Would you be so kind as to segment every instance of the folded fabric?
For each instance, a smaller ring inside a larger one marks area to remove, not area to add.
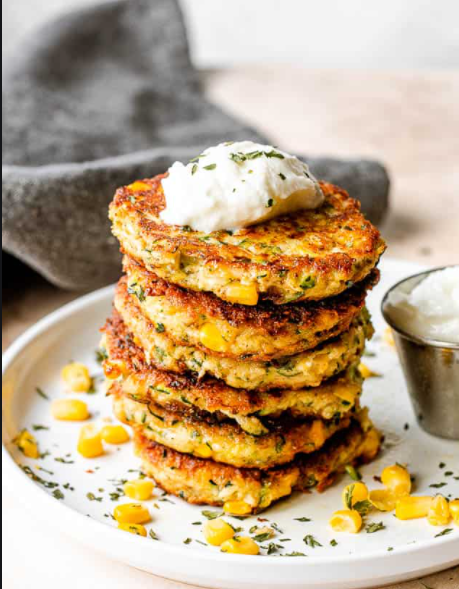
[[[222,141],[248,139],[265,142],[269,141],[253,129],[234,119],[204,98],[197,71],[191,65],[183,19],[175,0],[119,0],[89,7],[61,18],[45,26],[6,62],[3,83],[3,104],[2,229],[4,250],[30,265],[55,284],[68,289],[94,288],[113,281],[119,273],[119,251],[109,229],[107,206],[116,188],[133,180],[162,172],[176,160],[188,160],[206,147]],[[362,202],[363,210],[374,223],[381,221],[388,204],[389,179],[385,168],[377,162],[364,160],[345,161],[304,156],[316,176],[341,185]]]

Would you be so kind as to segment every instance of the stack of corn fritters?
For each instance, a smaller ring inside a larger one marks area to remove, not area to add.
[[[193,503],[238,505],[238,514],[257,512],[296,489],[325,488],[346,465],[374,458],[381,439],[359,402],[362,384],[358,366],[366,341],[372,334],[372,325],[364,305],[367,291],[379,280],[375,267],[385,247],[377,229],[362,217],[358,204],[343,190],[322,182],[325,202],[319,209],[299,212],[234,232],[222,231],[206,234],[184,227],[165,225],[158,215],[165,205],[161,182],[163,175],[119,188],[109,209],[114,231],[122,246],[125,274],[117,285],[113,313],[103,329],[107,359],[104,366],[117,418],[133,427],[135,447],[143,462],[143,469],[164,489]]]

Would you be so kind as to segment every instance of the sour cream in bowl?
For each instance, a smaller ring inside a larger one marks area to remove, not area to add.
[[[396,346],[417,420],[420,426],[429,433],[441,437],[459,440],[459,265],[430,270],[407,278],[392,287],[386,294],[382,302],[382,312],[386,321],[392,329]]]

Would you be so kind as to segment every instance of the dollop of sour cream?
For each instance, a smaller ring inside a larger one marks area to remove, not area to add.
[[[423,280],[408,294],[395,290],[390,293],[388,300],[388,310],[393,321],[402,329],[408,333],[420,337],[424,337],[449,343],[459,343],[459,265],[431,273]]]
[[[166,224],[186,226],[207,233],[220,230],[235,230],[303,209],[315,209],[324,202],[324,196],[317,181],[311,174],[307,165],[294,156],[271,146],[247,141],[225,143],[209,148],[185,165],[177,161],[168,169],[168,175],[162,182],[167,207],[159,215]]]

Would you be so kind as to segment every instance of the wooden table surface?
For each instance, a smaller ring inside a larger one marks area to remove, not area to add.
[[[379,159],[387,165],[392,179],[391,209],[382,230],[389,247],[386,256],[406,259],[432,266],[459,263],[459,83],[459,74],[454,72],[441,73],[333,71],[312,71],[277,65],[270,67],[256,67],[209,73],[205,78],[207,93],[212,100],[266,133],[273,143],[293,152],[344,157],[366,156]],[[150,576],[117,563],[111,563],[70,541],[54,537],[26,515],[17,504],[10,490],[3,497],[5,563],[3,575],[7,589],[29,586],[33,579],[39,580],[39,587],[75,589],[85,586],[108,586],[112,589],[127,587],[164,589],[181,588],[185,585]],[[34,273],[8,260],[4,271],[7,281],[4,291],[2,345],[4,350],[22,332],[44,315],[81,294],[64,292],[52,287]],[[405,589],[459,589],[459,567],[424,579],[396,586]]]

